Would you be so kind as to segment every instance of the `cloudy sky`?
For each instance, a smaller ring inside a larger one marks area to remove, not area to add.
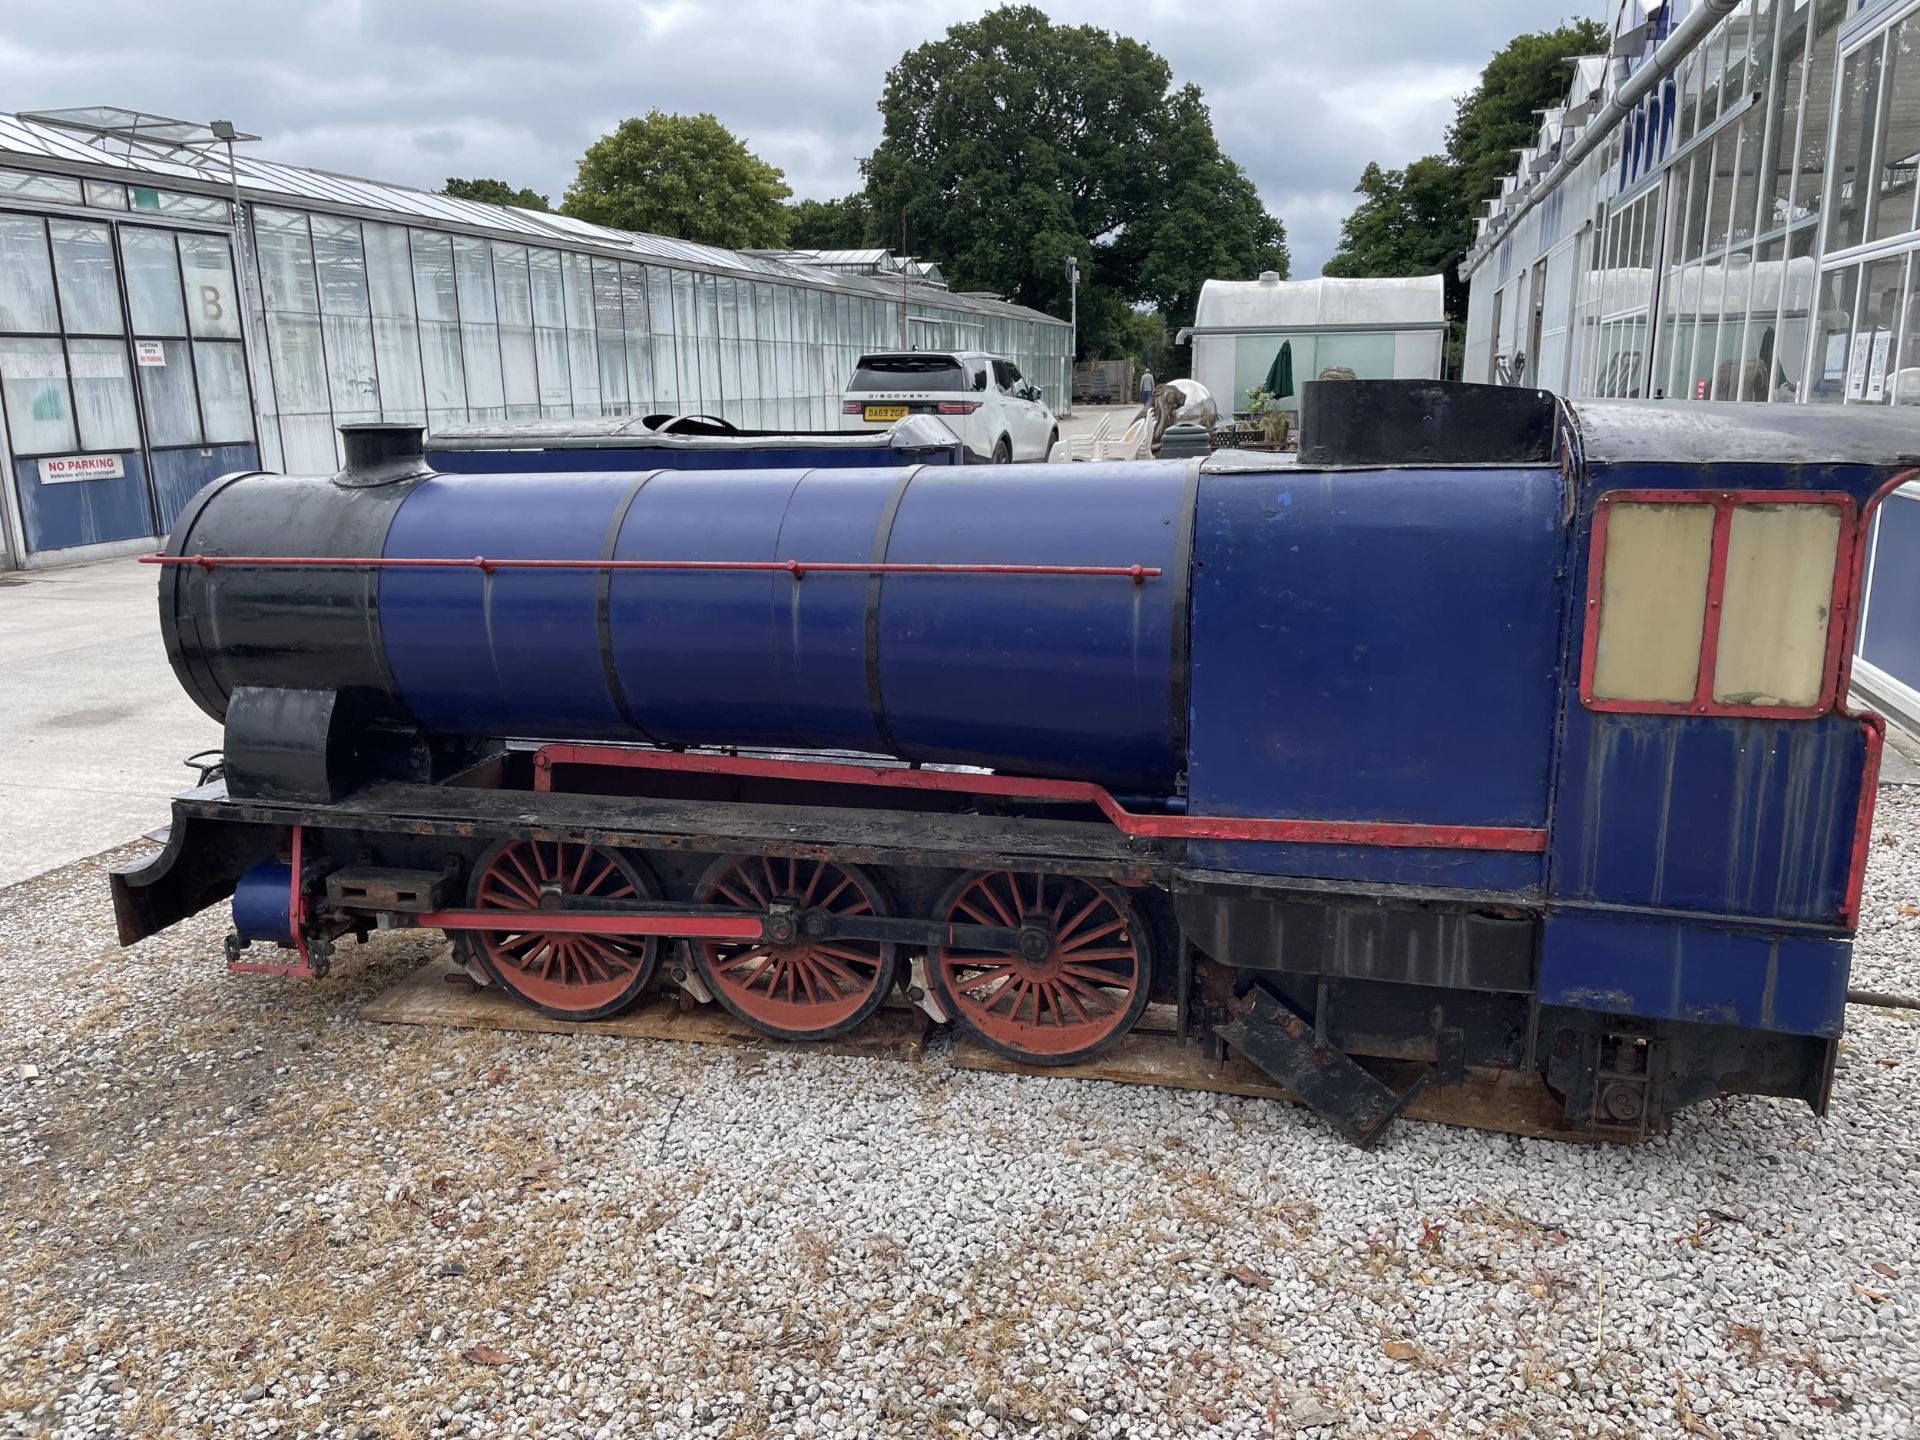
[[[492,175],[560,198],[584,146],[626,116],[658,109],[713,112],[763,158],[783,168],[797,196],[831,198],[857,186],[857,163],[880,138],[876,103],[886,70],[905,50],[990,7],[981,0],[265,0],[227,4],[192,0],[16,0],[0,5],[0,110],[110,103],[193,119],[228,118],[265,138],[254,151],[264,157],[433,188],[449,175]],[[1394,165],[1437,148],[1457,95],[1470,88],[1492,50],[1516,33],[1600,9],[1605,0],[1210,0],[1205,4],[1150,0],[1045,4],[1054,20],[1112,27],[1152,45],[1208,96],[1221,144],[1245,167],[1290,234],[1296,276],[1313,275],[1334,247],[1359,171],[1370,158]]]

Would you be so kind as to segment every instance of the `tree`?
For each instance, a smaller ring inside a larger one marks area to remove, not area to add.
[[[1473,241],[1481,202],[1499,192],[1501,179],[1514,169],[1513,150],[1531,144],[1540,126],[1536,111],[1563,103],[1569,84],[1568,58],[1606,49],[1606,28],[1594,21],[1577,21],[1549,31],[1519,35],[1493,56],[1475,88],[1459,100],[1443,153],[1425,156],[1396,171],[1369,162],[1355,190],[1363,199],[1343,223],[1340,244],[1322,272],[1331,276],[1401,276],[1441,274],[1445,277],[1447,315],[1458,323],[1465,318],[1466,288],[1456,270]]]
[[[455,198],[545,212],[550,210],[549,198],[528,188],[515,189],[506,182],[492,178],[470,178],[448,177],[439,193]]]
[[[1598,21],[1580,20],[1546,31],[1519,35],[1493,56],[1475,89],[1460,99],[1454,124],[1445,138],[1447,157],[1459,168],[1461,192],[1467,206],[1475,208],[1499,192],[1501,180],[1515,169],[1514,150],[1534,144],[1541,123],[1536,111],[1564,104],[1570,85],[1569,58],[1607,52],[1610,32]]]
[[[842,198],[825,201],[804,199],[787,206],[789,225],[787,244],[795,249],[838,250],[866,248],[879,242],[872,235],[872,213],[864,194],[856,193]]]
[[[1284,227],[1265,210],[1245,173],[1220,150],[1199,90],[1174,86],[1168,63],[1143,43],[1090,26],[1056,26],[1036,7],[1007,5],[907,53],[888,75],[882,99],[883,141],[863,165],[876,238],[940,262],[953,288],[989,290],[1058,315],[1068,313],[1068,257],[1080,263],[1081,352],[1119,355],[1139,328],[1129,320],[1136,303],[1158,305],[1179,324],[1190,319],[1201,283],[1208,277],[1247,277],[1288,266]]]
[[[653,110],[644,118],[630,118],[587,148],[561,206],[565,214],[594,223],[734,249],[778,247],[786,242],[788,217],[783,203],[791,194],[781,171],[756,157],[710,113],[683,117]]]
[[[1413,276],[1443,273],[1448,276],[1449,296],[1460,283],[1452,271],[1473,240],[1471,212],[1462,203],[1458,167],[1445,157],[1428,155],[1412,162],[1404,169],[1384,170],[1376,163],[1368,163],[1355,190],[1363,200],[1343,221],[1339,248],[1322,269],[1329,276]]]

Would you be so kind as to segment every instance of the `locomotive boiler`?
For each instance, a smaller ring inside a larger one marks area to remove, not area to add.
[[[1912,472],[1920,430],[1891,412],[1558,401],[1540,392],[1413,382],[1310,385],[1302,453],[1111,465],[599,470],[588,453],[533,474],[440,474],[405,427],[355,427],[337,476],[229,475],[191,502],[159,556],[161,628],[180,683],[225,729],[224,778],[180,796],[165,851],[113,878],[125,944],[233,896],[235,967],[322,974],[338,941],[380,926],[444,929],[469,967],[546,1014],[594,1020],[669,985],[784,1040],[839,1036],[899,991],[1000,1054],[1047,1066],[1087,1061],[1164,1001],[1183,1037],[1254,1060],[1361,1144],[1423,1088],[1505,1070],[1552,1097],[1575,1129],[1630,1138],[1661,1127],[1679,1106],[1737,1091],[1826,1103],[1842,1021],[1881,732],[1844,708],[1864,535],[1875,501]],[[1412,1085],[1383,1084],[1379,1062],[1418,1063]]]

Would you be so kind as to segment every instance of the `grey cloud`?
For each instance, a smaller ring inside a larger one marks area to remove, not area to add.
[[[271,158],[432,187],[450,165],[560,196],[584,147],[623,117],[651,109],[712,111],[787,176],[797,195],[828,198],[858,185],[858,161],[879,139],[878,98],[886,70],[907,49],[988,8],[981,0],[745,0],[727,4],[672,0],[254,0],[254,4],[202,0],[67,0],[59,5],[17,4],[0,11],[0,93],[14,109],[114,102],[192,118],[227,118],[266,137],[257,151]],[[1369,159],[1395,166],[1438,147],[1454,103],[1494,48],[1516,32],[1556,25],[1572,7],[1540,0],[1478,0],[1468,6],[1397,0],[1218,0],[1201,10],[1172,0],[1072,0],[1045,6],[1056,21],[1104,25],[1149,43],[1205,92],[1223,145],[1249,172],[1269,206],[1288,223],[1298,275],[1313,274],[1334,247],[1355,179]]]

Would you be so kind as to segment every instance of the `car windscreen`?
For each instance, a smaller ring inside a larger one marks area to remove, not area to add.
[[[965,373],[960,363],[951,357],[929,356],[870,356],[861,358],[848,388],[850,392],[927,391],[961,391],[967,388]]]

